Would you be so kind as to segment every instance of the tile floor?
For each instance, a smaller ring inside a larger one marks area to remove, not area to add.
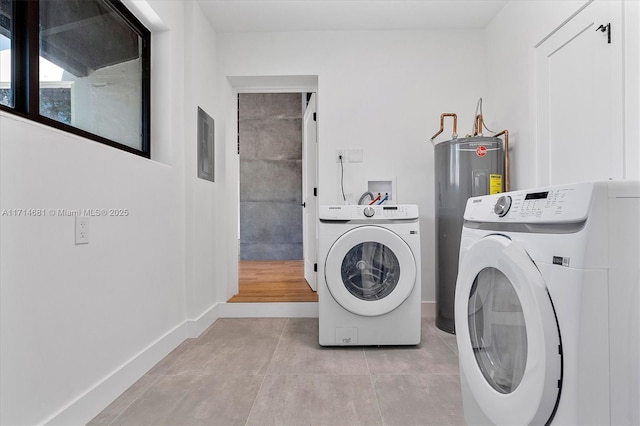
[[[371,347],[323,348],[318,345],[318,320],[311,318],[261,318],[257,319],[220,319],[198,338],[185,341],[89,423],[95,425],[379,425],[439,425],[464,424],[460,391],[455,337],[436,328],[433,318],[422,318],[422,343],[416,347]]]

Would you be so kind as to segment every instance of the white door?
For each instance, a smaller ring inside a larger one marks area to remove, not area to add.
[[[302,176],[303,226],[303,243],[304,275],[305,279],[313,291],[317,291],[317,274],[315,265],[317,265],[317,201],[317,132],[316,109],[316,94],[312,93],[303,117],[303,145],[302,150],[303,172]]]
[[[560,339],[554,311],[545,283],[539,271],[524,249],[508,238],[500,235],[492,235],[481,239],[470,247],[461,260],[456,286],[455,305],[455,326],[461,370],[478,405],[493,424],[546,424],[552,415],[560,392],[562,357],[560,350]]]
[[[536,63],[537,143],[538,185],[543,186],[582,181],[624,177],[623,104],[623,51],[621,5],[620,0],[595,0],[536,48]]]
[[[402,304],[409,296],[415,287],[417,274],[416,262],[411,250],[404,240],[393,232],[385,228],[376,226],[361,226],[348,231],[337,239],[328,252],[325,267],[325,277],[328,289],[334,299],[345,309],[354,314],[366,316],[379,316],[392,311]]]

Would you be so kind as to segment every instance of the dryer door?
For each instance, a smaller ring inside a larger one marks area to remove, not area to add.
[[[455,320],[460,367],[466,378],[474,398],[489,420],[495,424],[546,424],[553,415],[560,390],[562,361],[558,328],[554,310],[543,277],[524,249],[506,237],[499,235],[490,235],[472,245],[461,260],[456,286],[455,307]]]
[[[338,238],[328,252],[325,264],[325,276],[328,289],[335,300],[345,309],[357,315],[374,316],[386,314],[401,305],[413,291],[416,279],[416,262],[409,246],[401,237],[388,229],[376,226],[362,226],[349,231]]]

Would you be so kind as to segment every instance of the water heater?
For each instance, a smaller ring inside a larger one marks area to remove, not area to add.
[[[473,134],[459,139],[456,132],[457,122],[456,114],[446,113],[441,115],[440,131],[431,138],[432,143],[443,130],[445,117],[453,117],[454,121],[452,139],[434,144],[435,197],[436,213],[437,257],[436,268],[436,326],[442,330],[451,333],[455,333],[454,299],[464,210],[468,198],[478,196],[498,193],[508,191],[508,131],[503,131],[493,136],[482,136],[482,116],[477,114]],[[499,137],[504,135],[504,141]]]

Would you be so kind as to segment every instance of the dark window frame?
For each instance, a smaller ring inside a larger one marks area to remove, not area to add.
[[[150,148],[151,72],[151,32],[118,0],[105,0],[113,9],[141,39],[142,44],[141,55],[142,75],[141,148],[137,149],[64,123],[39,115],[39,56],[40,52],[39,39],[39,12],[40,2],[45,0],[13,0],[12,37],[12,76],[14,99],[14,107],[0,104],[0,111],[8,112],[39,123],[150,159]]]

